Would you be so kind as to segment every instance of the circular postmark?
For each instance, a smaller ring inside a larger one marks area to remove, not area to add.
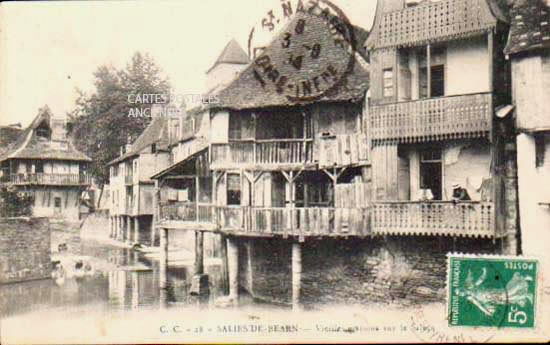
[[[342,10],[327,0],[280,0],[278,6],[274,6],[251,30],[248,39],[248,52],[253,61],[254,67],[253,72],[254,78],[262,89],[274,91],[293,103],[313,102],[328,94],[337,93],[346,81],[346,76],[353,72],[355,62],[356,42],[354,28]]]

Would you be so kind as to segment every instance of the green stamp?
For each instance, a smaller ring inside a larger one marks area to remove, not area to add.
[[[537,260],[509,257],[505,258],[465,256],[451,256],[449,257],[448,288],[448,317],[450,326],[471,326],[533,328],[535,324],[535,305],[538,264]]]

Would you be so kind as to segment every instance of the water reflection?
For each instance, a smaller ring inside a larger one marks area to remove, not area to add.
[[[167,271],[165,289],[160,289],[159,261],[130,249],[117,248],[96,243],[83,241],[79,247],[77,260],[89,260],[94,270],[93,274],[80,277],[68,274],[63,284],[57,285],[53,279],[41,280],[14,284],[0,285],[0,317],[8,316],[40,310],[78,306],[87,306],[109,310],[127,310],[131,309],[169,307],[198,303],[197,298],[189,294],[193,270],[192,262],[186,262],[176,267],[171,264]],[[219,265],[210,265],[205,267],[205,271],[210,277],[210,301],[221,295],[221,271]]]

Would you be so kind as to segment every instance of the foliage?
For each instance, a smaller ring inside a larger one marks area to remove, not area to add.
[[[34,203],[34,197],[27,193],[19,191],[13,186],[0,186],[0,217],[9,217],[32,216],[32,207]]]
[[[137,138],[150,122],[150,118],[129,116],[130,110],[135,108],[146,109],[151,107],[151,100],[144,104],[129,103],[135,101],[136,95],[155,94],[170,95],[170,85],[168,79],[161,75],[161,70],[149,55],[136,52],[125,69],[118,70],[111,66],[100,66],[94,74],[95,80],[95,90],[90,96],[79,90],[79,95],[74,110],[68,114],[72,124],[72,137],[77,148],[85,153],[94,160],[89,170],[99,184],[107,183],[109,176],[106,164],[117,157],[120,152],[120,147],[126,144],[129,138]]]

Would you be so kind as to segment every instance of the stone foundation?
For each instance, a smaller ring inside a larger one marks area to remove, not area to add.
[[[51,238],[48,218],[0,218],[0,283],[6,283],[19,282],[37,279],[49,278],[51,270],[50,243]]]
[[[446,253],[451,252],[476,253],[499,253],[501,244],[488,239],[467,239],[461,238],[408,236],[410,237],[396,237],[338,240],[334,239],[312,240],[302,243],[302,271],[301,301],[304,305],[341,304],[362,304],[368,302],[410,305],[433,302],[443,302],[445,298],[446,274]],[[250,262],[245,244],[247,240],[241,240],[239,252],[239,282],[242,289],[246,290],[255,297],[269,301],[284,304],[290,304],[292,297],[291,274],[291,241],[276,239],[253,239]]]

